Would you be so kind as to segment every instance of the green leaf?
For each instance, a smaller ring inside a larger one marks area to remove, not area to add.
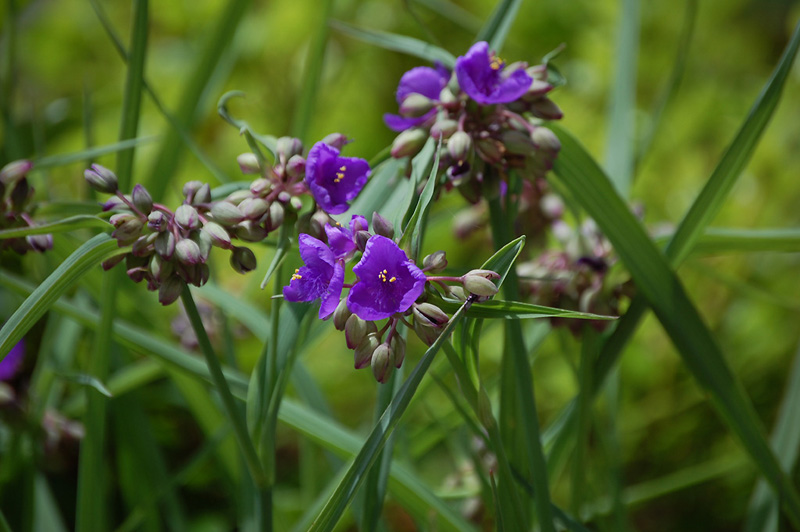
[[[60,375],[60,377],[66,380],[80,385],[89,387],[97,391],[103,395],[109,398],[113,397],[113,395],[109,389],[96,377],[83,373],[65,373]]]
[[[466,317],[473,318],[500,319],[532,319],[553,317],[598,320],[613,320],[618,318],[611,316],[606,316],[561,309],[533,304],[512,301],[490,300],[485,302],[475,303],[467,310]],[[436,304],[446,312],[454,312],[459,306],[459,302],[448,299],[443,299]]]
[[[336,30],[349,36],[382,48],[415,56],[433,63],[438,61],[450,69],[454,68],[456,58],[446,50],[417,39],[400,35],[357,27],[338,20],[333,20],[329,23]]]
[[[373,169],[373,173],[366,185],[347,211],[347,215],[361,214],[369,220],[373,212],[383,212],[381,207],[389,202],[390,198],[402,191],[404,179],[399,175],[404,165],[404,160],[391,158]]]
[[[125,140],[102,146],[92,148],[72,153],[55,155],[34,159],[32,171],[42,170],[84,161],[88,159],[95,159],[101,156],[126,150],[158,141],[160,137],[151,135],[152,136],[141,137]]]
[[[29,235],[46,234],[51,234],[76,230],[86,228],[97,228],[108,229],[112,228],[111,224],[107,221],[96,216],[86,215],[77,215],[54,222],[42,224],[31,227],[8,229],[0,231],[0,240],[4,239],[25,237]]]
[[[723,418],[736,433],[761,471],[786,498],[787,513],[796,524],[800,525],[800,500],[794,487],[782,470],[764,437],[763,429],[750,401],[728,366],[720,350],[666,259],[647,236],[643,228],[614,190],[610,182],[596,163],[576,140],[564,130],[557,128],[556,132],[562,144],[562,150],[554,169],[559,178],[601,228],[630,272],[638,289],[653,309],[660,322],[680,353],[685,364],[702,386],[708,390],[715,405]]]
[[[487,41],[491,49],[499,52],[502,48],[511,26],[522,3],[522,0],[500,0],[488,21],[484,25],[476,37],[475,41]]]
[[[219,100],[217,105],[218,113],[224,120],[239,130],[240,135],[244,135],[247,142],[252,152],[257,158],[262,167],[267,164],[267,159],[261,150],[261,146],[268,150],[270,158],[274,160],[277,147],[277,138],[269,135],[261,135],[255,132],[246,121],[232,117],[227,108],[229,100],[236,97],[243,97],[246,95],[241,91],[229,91],[222,95]]]
[[[116,242],[106,234],[101,234],[94,237],[81,246],[73,253],[44,281],[33,292],[4,324],[0,332],[0,361],[22,337],[55,302],[61,295],[91,269],[107,259],[124,251],[119,249]]]
[[[407,226],[414,212],[415,206],[419,199],[418,189],[422,183],[425,176],[429,175],[429,169],[432,163],[436,146],[436,142],[433,138],[429,138],[421,151],[413,158],[411,163],[412,169],[410,179],[406,180],[403,193],[402,200],[394,206],[394,211],[385,212],[384,217],[394,224],[396,231]]]
[[[691,253],[704,255],[757,252],[786,252],[795,253],[800,251],[800,230],[793,228],[766,229],[707,228],[702,235],[695,242],[692,247]]]
[[[291,240],[287,237],[279,240],[277,247],[270,264],[259,287],[263,290],[266,286],[278,268],[284,261],[288,252],[291,250]]]
[[[412,215],[403,229],[403,233],[399,241],[399,247],[403,249],[407,249],[411,251],[411,259],[418,262],[423,236],[428,214],[435,191],[437,187],[437,175],[439,168],[439,155],[442,141],[440,137],[437,147],[435,149],[435,155],[429,176],[421,194],[418,199]]]

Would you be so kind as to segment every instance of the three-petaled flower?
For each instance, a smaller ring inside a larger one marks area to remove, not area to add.
[[[305,265],[297,270],[292,277],[289,286],[283,287],[283,294],[286,301],[299,302],[308,302],[321,299],[319,314],[319,319],[325,319],[333,313],[340,301],[344,278],[344,268],[343,261],[337,259],[331,249],[323,242],[307,234],[301,234],[299,238],[299,249],[301,257]]]
[[[326,224],[325,229],[329,247],[334,254],[336,259],[347,259],[351,258],[356,249],[356,244],[354,238],[355,234],[359,231],[368,229],[368,222],[363,216],[357,215],[352,215],[348,228],[338,223],[334,225]]]
[[[517,69],[509,73],[505,71],[505,64],[494,53],[490,52],[488,43],[481,41],[473,45],[465,56],[459,57],[456,62],[455,71],[459,85],[464,92],[478,103],[486,105],[514,102],[527,92],[531,85],[533,80],[524,69]]]
[[[433,101],[438,101],[442,90],[447,84],[450,78],[450,72],[444,67],[437,63],[436,68],[424,67],[414,67],[402,76],[396,92],[397,103],[401,105],[410,94],[419,94]],[[390,114],[384,114],[384,121],[389,128],[399,132],[422,124],[437,113],[435,106],[421,116],[415,117],[408,117]]]
[[[347,300],[348,309],[363,320],[371,321],[380,320],[408,310],[424,290],[426,276],[391,239],[375,234],[368,240],[360,262],[352,269],[359,279],[350,290]]]
[[[368,162],[364,159],[352,157],[341,157],[338,149],[323,142],[318,142],[311,148],[306,161],[306,172],[305,181],[312,195],[320,207],[329,214],[341,214],[349,208],[348,202],[354,199],[362,189],[366,183],[370,174],[370,168]]]

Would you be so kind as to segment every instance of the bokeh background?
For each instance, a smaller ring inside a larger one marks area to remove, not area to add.
[[[611,422],[605,399],[598,404],[589,460],[590,491],[601,503],[616,470],[607,457],[617,452],[632,530],[739,530],[756,477],[743,451],[714,411],[652,316],[646,320],[622,358],[618,378],[619,409]],[[655,232],[678,222],[710,174],[774,67],[800,14],[800,3],[792,1],[711,0],[697,3],[694,31],[680,85],[665,109],[651,142],[638,160],[632,197],[644,210],[644,223]],[[0,18],[0,82],[4,123],[1,162],[74,152],[117,141],[126,68],[89,1],[6,0]],[[216,101],[225,91],[242,90],[246,97],[230,101],[230,113],[249,122],[257,131],[279,136],[299,131],[295,112],[303,92],[306,66],[326,13],[315,0],[277,0],[249,2],[231,41],[189,115],[190,134],[210,160],[231,179],[241,179],[235,156],[248,150],[244,139],[216,113]],[[681,278],[769,429],[774,421],[800,337],[800,266],[797,253],[754,253],[691,258],[680,270]],[[569,82],[552,96],[564,112],[563,122],[601,162],[607,145],[609,99],[618,57],[617,42],[622,1],[523,2],[503,52],[504,59],[536,61],[562,43],[567,46],[555,63]],[[395,111],[394,91],[401,74],[422,61],[369,45],[331,28],[328,37],[318,95],[304,139],[308,144],[335,130],[355,139],[346,152],[369,159],[391,143],[394,134],[382,124],[381,114]],[[749,166],[712,226],[754,228],[796,227],[800,221],[800,121],[800,68],[793,68],[779,108]],[[115,403],[135,402],[142,429],[155,437],[166,472],[177,469],[219,419],[199,419],[178,378],[160,379],[112,401],[111,440],[108,463],[119,486],[111,513],[120,523],[141,493],[126,484],[125,426],[113,413]],[[213,27],[228,3],[217,0],[151,2],[146,78],[167,109],[177,113],[197,87],[194,75]],[[464,53],[494,5],[484,1],[341,0],[333,2],[331,19],[433,41],[457,55]],[[641,27],[637,66],[635,147],[642,148],[660,98],[672,73],[686,19],[687,3],[659,0],[640,4]],[[405,418],[396,452],[442,493],[458,483],[464,455],[447,436],[456,415],[436,387],[428,386]],[[371,426],[376,385],[368,371],[355,372],[341,336],[323,323],[301,356],[342,424],[364,433]],[[318,449],[289,429],[281,431],[279,521],[288,528],[329,474]],[[534,368],[542,424],[546,426],[575,392],[580,343],[564,329],[548,334],[537,353]],[[139,136],[154,138],[137,148],[134,180],[152,183],[164,179],[167,202],[174,202],[184,181],[215,179],[183,145],[180,165],[166,175],[158,175],[158,159],[170,127],[151,99],[145,95]],[[192,475],[181,489],[197,530],[228,530],[236,492],[221,481],[221,467],[212,463]],[[474,268],[492,253],[480,235],[465,244],[452,237],[451,222],[465,204],[454,194],[436,205],[426,249],[445,249],[455,267]],[[32,182],[42,203],[93,199],[82,181],[83,161],[32,173]],[[169,337],[176,308],[160,309],[153,294],[129,283],[120,306],[120,316]],[[54,500],[68,526],[73,522],[76,454],[67,448],[58,461],[41,463]],[[85,236],[57,235],[54,253],[20,260],[3,255],[3,266],[39,283]],[[263,247],[259,270],[245,277],[224,273],[215,280],[231,294],[266,310],[271,302],[258,288],[271,252]],[[124,43],[129,43],[130,1],[97,1]],[[260,342],[236,324],[239,365],[247,372],[260,352]],[[483,357],[488,373],[496,367],[499,327],[485,327]],[[385,513],[391,531],[417,528],[390,499]],[[9,316],[22,300],[0,288],[0,318]],[[569,473],[554,476],[555,499],[567,500]],[[87,337],[76,335],[76,368],[85,364]],[[78,387],[66,383],[59,405],[68,404]],[[4,509],[16,496],[8,483],[2,490]],[[100,276],[89,279],[81,290],[94,293]],[[65,339],[33,339],[52,349]],[[412,363],[423,348],[412,344]],[[113,155],[97,160],[113,168]],[[316,462],[300,461],[299,456],[316,456]],[[26,370],[30,375],[35,361],[28,357]]]

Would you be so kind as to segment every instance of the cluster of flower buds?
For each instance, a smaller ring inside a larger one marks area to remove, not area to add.
[[[17,228],[32,227],[36,225],[30,216],[29,205],[35,191],[29,184],[26,174],[32,169],[32,163],[27,160],[20,160],[9,163],[0,170],[0,230]],[[52,235],[47,234],[31,235],[24,238],[18,238],[0,239],[0,251],[10,249],[20,254],[24,254],[28,251],[42,252],[52,248],[53,242]]]
[[[375,379],[382,383],[386,382],[393,369],[401,367],[405,354],[405,341],[398,327],[402,324],[412,329],[427,344],[432,344],[449,321],[449,316],[438,307],[426,301],[426,283],[435,282],[449,293],[463,299],[470,295],[477,299],[488,298],[497,293],[497,287],[493,281],[499,275],[489,270],[474,270],[461,277],[434,276],[426,274],[442,271],[447,265],[446,255],[442,251],[426,256],[420,269],[393,240],[394,231],[390,223],[374,212],[371,233],[367,220],[355,214],[347,227],[333,221],[324,226],[327,243],[305,233],[299,236],[299,250],[304,266],[294,271],[288,286],[283,289],[284,299],[299,302],[321,301],[319,316],[323,320],[332,316],[336,328],[344,331],[348,348],[353,349],[356,369],[371,366]],[[360,261],[351,269],[358,279],[352,284],[345,283],[345,266],[360,251]],[[347,297],[342,299],[342,290],[349,289]],[[452,287],[444,283],[456,283]]]
[[[473,187],[482,180],[483,164],[476,164],[476,158],[504,172],[514,169],[526,178],[543,177],[552,165],[560,149],[560,143],[555,135],[542,124],[546,121],[560,119],[563,113],[547,96],[554,86],[548,82],[548,70],[545,64],[529,66],[522,61],[507,65],[490,50],[487,42],[478,42],[456,61],[454,75],[439,64],[436,68],[417,67],[405,73],[401,79],[396,95],[399,106],[399,115],[386,114],[384,119],[389,128],[400,133],[393,143],[392,155],[397,158],[415,155],[430,137],[443,139],[446,143],[440,156],[440,164],[446,171],[452,185],[462,186],[473,181]]]
[[[610,243],[599,230],[592,219],[585,221],[579,230],[575,230],[562,220],[555,222],[552,231],[562,245],[564,250],[548,250],[533,260],[519,265],[517,271],[523,283],[523,290],[528,291],[533,303],[561,308],[606,315],[619,315],[622,299],[633,297],[633,285],[625,271],[613,267],[617,262]],[[572,320],[553,318],[553,325],[568,325],[574,333],[579,334],[581,325]],[[591,324],[601,331],[609,323],[604,321],[595,321]]]

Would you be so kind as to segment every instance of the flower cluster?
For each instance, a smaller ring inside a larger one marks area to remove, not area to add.
[[[456,60],[454,75],[439,64],[435,68],[417,67],[405,73],[401,79],[396,93],[399,106],[399,115],[387,114],[384,119],[389,128],[400,133],[393,143],[392,154],[396,158],[415,155],[429,137],[446,140],[446,147],[440,160],[454,186],[483,180],[483,164],[476,164],[478,160],[499,169],[501,173],[514,169],[526,178],[543,177],[551,167],[561,145],[554,134],[543,125],[543,121],[560,119],[563,113],[547,96],[554,87],[548,80],[547,64],[528,66],[524,61],[507,65],[490,50],[487,42],[477,42],[465,55]]]
[[[136,282],[147,281],[148,290],[158,290],[160,303],[167,305],[179,298],[184,282],[201,287],[209,278],[208,259],[212,246],[231,251],[230,265],[240,274],[256,269],[256,257],[249,248],[234,244],[237,240],[245,242],[260,242],[284,223],[287,213],[295,216],[303,207],[301,196],[310,194],[323,213],[337,214],[345,211],[364,186],[370,174],[369,164],[364,159],[340,156],[340,150],[347,142],[344,136],[335,133],[313,146],[305,159],[302,155],[303,145],[298,139],[283,137],[277,140],[276,162],[264,168],[253,154],[243,154],[237,159],[244,173],[260,175],[246,189],[238,190],[219,200],[212,199],[210,185],[193,180],[183,187],[184,202],[173,211],[163,205],[154,203],[150,194],[142,185],[136,185],[129,196],[119,192],[117,179],[112,171],[96,164],[85,172],[86,181],[96,190],[114,195],[104,206],[104,210],[114,212],[109,221],[116,227],[112,235],[121,246],[132,246],[130,253],[115,257],[104,264],[106,270],[125,260],[128,276]]]
[[[27,227],[32,227],[36,225],[32,219],[29,205],[35,190],[30,186],[26,174],[34,167],[29,160],[20,160],[8,164],[0,170],[0,230]],[[30,235],[24,238],[13,238],[0,240],[0,251],[10,249],[20,254],[24,254],[28,251],[42,252],[52,248],[53,242],[52,235],[48,234]]]
[[[334,221],[325,225],[326,243],[305,233],[299,236],[299,249],[304,265],[296,270],[283,290],[284,299],[295,302],[320,301],[319,317],[324,320],[332,316],[336,328],[344,331],[348,348],[354,350],[356,370],[371,365],[375,378],[380,382],[386,382],[393,368],[401,366],[405,355],[405,340],[398,330],[400,323],[412,328],[422,340],[429,344],[433,343],[450,318],[438,307],[425,301],[426,283],[435,282],[451,293],[471,294],[477,297],[490,297],[498,291],[492,280],[498,277],[496,273],[486,270],[475,270],[461,277],[429,276],[425,273],[440,271],[448,265],[443,251],[425,257],[420,269],[393,240],[394,231],[389,222],[375,212],[372,222],[374,234],[370,232],[367,220],[355,214],[346,227]],[[345,283],[345,265],[360,252],[360,260],[352,269],[357,279],[353,284]],[[342,291],[349,288],[348,296],[342,300]],[[463,286],[447,286],[445,282],[458,283]],[[388,320],[379,330],[377,322]]]

